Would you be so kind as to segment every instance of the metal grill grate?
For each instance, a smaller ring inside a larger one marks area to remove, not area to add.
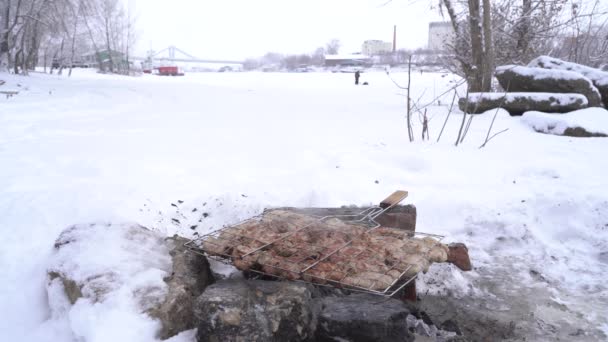
[[[283,279],[292,280],[386,296],[392,296],[416,278],[419,271],[411,261],[391,258],[383,247],[370,248],[370,242],[386,233],[386,227],[381,227],[375,219],[393,206],[383,208],[378,206],[366,209],[356,215],[335,215],[320,217],[308,216],[304,223],[272,226],[272,222],[265,222],[264,217],[271,210],[230,227],[224,228],[190,241],[185,245],[189,250],[230,265],[265,276]],[[390,230],[392,241],[401,240],[403,244],[416,239],[429,238],[439,245],[443,236],[394,229]],[[318,232],[322,239],[314,241],[305,241],[304,237],[314,236]],[[349,234],[342,232],[343,223],[349,225]],[[250,227],[255,227],[257,235],[251,234]],[[419,256],[428,259],[428,254]]]

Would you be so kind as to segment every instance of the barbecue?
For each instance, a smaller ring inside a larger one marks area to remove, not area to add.
[[[452,262],[453,249],[441,242],[442,236],[422,233],[384,226],[378,223],[377,218],[392,208],[407,196],[407,192],[397,191],[378,206],[368,208],[358,213],[349,215],[331,215],[320,217],[285,209],[266,210],[262,214],[235,225],[214,232],[191,241],[187,245],[190,249],[220,261],[231,264],[240,270],[288,280],[305,282],[383,295],[391,296],[414,280],[420,272],[426,272],[432,263]],[[456,264],[465,270],[471,266]]]

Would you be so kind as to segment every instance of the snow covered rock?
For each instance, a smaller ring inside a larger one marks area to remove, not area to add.
[[[600,108],[589,108],[558,116],[534,111],[524,113],[521,119],[523,123],[529,126],[536,131],[549,134],[577,137],[608,137],[608,111]]]
[[[312,304],[312,293],[309,287],[301,283],[253,280],[221,280],[207,288],[203,294],[198,298],[195,309],[195,314],[198,321],[198,330],[197,337],[199,342],[232,341],[305,341],[311,339],[315,330],[316,322],[315,308]]]
[[[408,330],[407,319],[410,312],[406,304],[398,299],[387,299],[376,296],[361,294],[354,294],[349,296],[319,298],[317,300],[321,309],[318,319],[317,333],[315,341],[349,341],[358,342],[377,341],[398,342],[414,341],[414,335]]]
[[[497,67],[495,74],[502,88],[509,92],[532,92],[555,93],[573,93],[585,95],[588,100],[588,107],[598,107],[602,105],[601,96],[598,90],[588,78],[576,72],[563,70],[553,70],[511,65]]]
[[[585,108],[587,107],[587,99],[584,95],[578,94],[533,93],[521,92],[523,93],[470,93],[468,99],[462,98],[459,101],[459,107],[463,112],[477,114],[500,107],[506,110],[512,115],[520,115],[525,112],[534,110],[552,113],[564,113]]]
[[[540,56],[533,60],[527,65],[530,67],[536,67],[557,70],[564,70],[576,72],[590,79],[594,85],[600,92],[604,106],[608,108],[608,72],[597,69],[579,64],[565,61],[555,58],[547,56]]]
[[[167,338],[194,327],[192,303],[212,279],[208,264],[205,258],[183,253],[183,238],[165,239],[162,235],[136,224],[122,224],[98,223],[71,226],[62,232],[55,243],[55,252],[47,269],[48,277],[47,291],[52,314],[56,318],[67,317],[73,334],[78,340],[89,341],[114,340],[116,331],[133,332],[130,336],[120,335],[119,339],[134,341],[150,341],[159,338]]]
[[[151,316],[159,319],[162,323],[162,327],[159,335],[161,339],[166,339],[186,330],[193,329],[196,325],[193,312],[195,301],[214,280],[207,260],[204,256],[187,251],[184,244],[190,240],[176,236],[166,239],[173,265],[171,275],[164,279],[168,287],[167,295],[159,306],[152,307],[147,313]]]

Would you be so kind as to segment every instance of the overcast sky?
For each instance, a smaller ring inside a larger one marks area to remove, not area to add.
[[[174,0],[128,0],[135,9],[139,34],[137,52],[142,55],[151,47],[157,51],[168,46],[173,45],[199,58],[241,59],[260,56],[269,51],[284,53],[309,53],[333,38],[339,38],[343,44],[342,53],[359,52],[363,40],[372,39],[392,41],[393,24],[398,26],[398,48],[413,48],[426,46],[429,22],[442,20],[437,8],[430,8],[437,0],[395,0],[383,6],[387,0]]]

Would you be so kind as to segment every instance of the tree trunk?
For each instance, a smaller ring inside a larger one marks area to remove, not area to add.
[[[109,68],[111,73],[114,73],[114,65],[112,56],[112,52],[110,36],[109,18],[105,17],[105,23],[106,43],[108,56],[109,64]]]
[[[71,49],[70,62],[70,66],[69,70],[68,77],[71,77],[74,63],[75,48],[75,44],[78,25],[78,20],[80,12],[80,3],[78,9],[78,11],[73,15],[75,16],[74,20],[74,24],[72,36]]]
[[[40,33],[39,20],[34,20],[33,27],[30,39],[30,45],[27,56],[26,61],[26,66],[27,70],[35,70],[38,63],[38,54],[40,46]],[[39,14],[37,16],[39,19]]]
[[[130,75],[130,60],[129,62],[130,57],[129,55],[130,51],[129,50],[131,41],[131,12],[130,5],[128,2],[127,13],[127,20],[126,51],[126,61],[127,75]]]
[[[492,30],[491,7],[490,0],[483,0],[483,23],[484,45],[485,51],[484,55],[482,91],[487,92],[491,91],[492,83],[492,79],[494,71],[495,65],[494,58],[494,47]]]
[[[531,18],[532,10],[532,0],[522,0],[522,13],[519,24],[516,29],[517,38],[517,42],[516,47],[518,51],[518,56],[525,56],[527,52],[529,46],[530,34]],[[523,60],[518,62],[524,62]]]
[[[408,135],[410,142],[413,142],[414,140],[413,130],[411,122],[411,99],[410,95],[411,85],[411,61],[412,57],[410,54],[408,61],[408,76],[407,97],[407,123]]]
[[[26,43],[26,39],[29,29],[29,23],[28,23],[22,34],[21,41],[21,53],[20,58],[21,72],[23,75],[27,75],[28,73],[26,55],[26,50],[27,48]],[[17,67],[17,62],[16,65]]]
[[[483,67],[484,69],[483,57],[484,53],[483,48],[482,27],[480,17],[480,0],[468,0],[469,10],[469,20],[471,44],[472,65],[472,69],[468,79],[470,92],[479,92],[483,90]]]
[[[62,75],[63,70],[65,62],[64,64],[64,60],[63,55],[64,47],[65,37],[63,37],[61,42],[58,61],[59,62],[59,66],[58,75]]]
[[[87,15],[85,14],[84,13],[83,18],[86,27],[89,34],[90,39],[93,45],[94,50],[95,54],[95,59],[97,60],[99,71],[104,72],[105,71],[103,66],[98,45],[96,44],[96,40],[93,35],[93,33],[89,24]],[[83,6],[83,12],[84,10],[86,14],[86,6],[85,8],[84,5],[86,4],[81,1],[79,2],[79,6]]]
[[[44,73],[48,72],[47,71],[48,55],[48,46],[46,46],[44,52],[44,61],[43,59],[44,67]],[[52,73],[52,68],[51,70],[51,75]]]
[[[9,45],[10,31],[10,14],[11,0],[6,0],[6,6],[3,19],[4,23],[4,33],[1,38],[0,45],[0,70],[5,68],[9,68],[9,62],[8,57],[10,49]]]

